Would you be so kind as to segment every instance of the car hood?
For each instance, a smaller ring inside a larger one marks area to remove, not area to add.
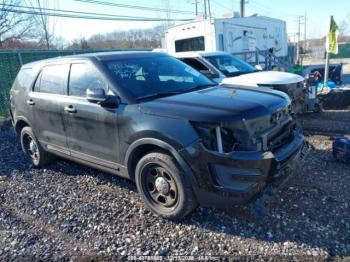
[[[224,84],[230,84],[251,85],[273,85],[290,84],[299,82],[304,81],[302,77],[298,75],[284,72],[270,71],[261,71],[263,72],[258,72],[246,74],[242,74],[242,75],[235,77],[229,77],[222,80],[223,85]]]
[[[157,99],[139,104],[139,107],[142,113],[168,117],[183,118],[193,121],[210,122],[223,122],[240,120],[245,119],[247,120],[268,115],[290,104],[288,96],[283,93],[266,88],[258,88],[260,89],[246,87],[242,88],[223,85],[192,92]]]

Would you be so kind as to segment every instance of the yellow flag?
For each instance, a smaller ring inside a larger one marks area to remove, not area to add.
[[[330,19],[330,24],[329,31],[327,35],[326,42],[326,51],[329,53],[338,54],[338,37],[339,31],[338,27],[333,18],[333,16],[331,16]]]

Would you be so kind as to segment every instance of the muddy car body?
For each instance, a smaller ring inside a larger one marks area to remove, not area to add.
[[[278,176],[286,175],[299,155],[303,145],[303,136],[290,113],[290,99],[283,93],[263,88],[259,90],[246,88],[219,87],[204,76],[180,61],[163,53],[145,52],[119,52],[115,53],[101,53],[53,59],[24,65],[18,75],[11,91],[11,115],[14,127],[21,140],[23,150],[30,155],[34,166],[41,166],[47,163],[56,155],[125,177],[135,181],[138,189],[149,208],[155,213],[170,219],[176,219],[185,216],[199,204],[206,206],[230,206],[248,201]]]

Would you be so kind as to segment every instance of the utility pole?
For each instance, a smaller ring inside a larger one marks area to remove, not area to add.
[[[240,13],[241,17],[244,17],[245,5],[245,0],[240,0]]]
[[[304,47],[304,54],[307,46],[306,43],[307,38],[306,33],[307,15],[305,11],[304,20],[304,44],[303,49]]]
[[[203,0],[204,2],[204,18],[207,19],[207,0]]]
[[[300,49],[299,51],[300,47],[300,28],[301,16],[298,16],[298,26],[297,41],[296,59],[298,65],[300,62]]]
[[[195,12],[197,18],[198,16],[198,8],[199,0],[195,0],[194,3],[191,3],[195,5]]]
[[[305,52],[306,46],[306,12],[304,16],[299,16],[297,17],[298,29],[297,36],[297,40],[296,47],[297,45],[296,55],[296,59],[297,63],[300,63],[300,50],[301,46],[300,42],[302,35],[303,37],[303,43],[302,47],[304,52]],[[301,29],[301,25],[304,25],[304,31],[302,34]]]
[[[211,11],[210,0],[208,0],[208,8],[209,18],[211,18]]]

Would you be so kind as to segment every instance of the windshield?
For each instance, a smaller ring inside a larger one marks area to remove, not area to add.
[[[173,57],[167,56],[155,56],[153,57],[115,60],[106,62],[105,65],[118,85],[122,88],[127,90],[137,99],[148,98],[154,96],[165,96],[184,92],[203,87],[214,85],[214,83],[199,72]]]
[[[242,60],[238,58],[231,55],[218,55],[214,56],[205,56],[206,59],[214,66],[221,71],[224,75],[229,77],[232,76],[236,76],[242,74],[251,73],[256,71],[254,67]]]

